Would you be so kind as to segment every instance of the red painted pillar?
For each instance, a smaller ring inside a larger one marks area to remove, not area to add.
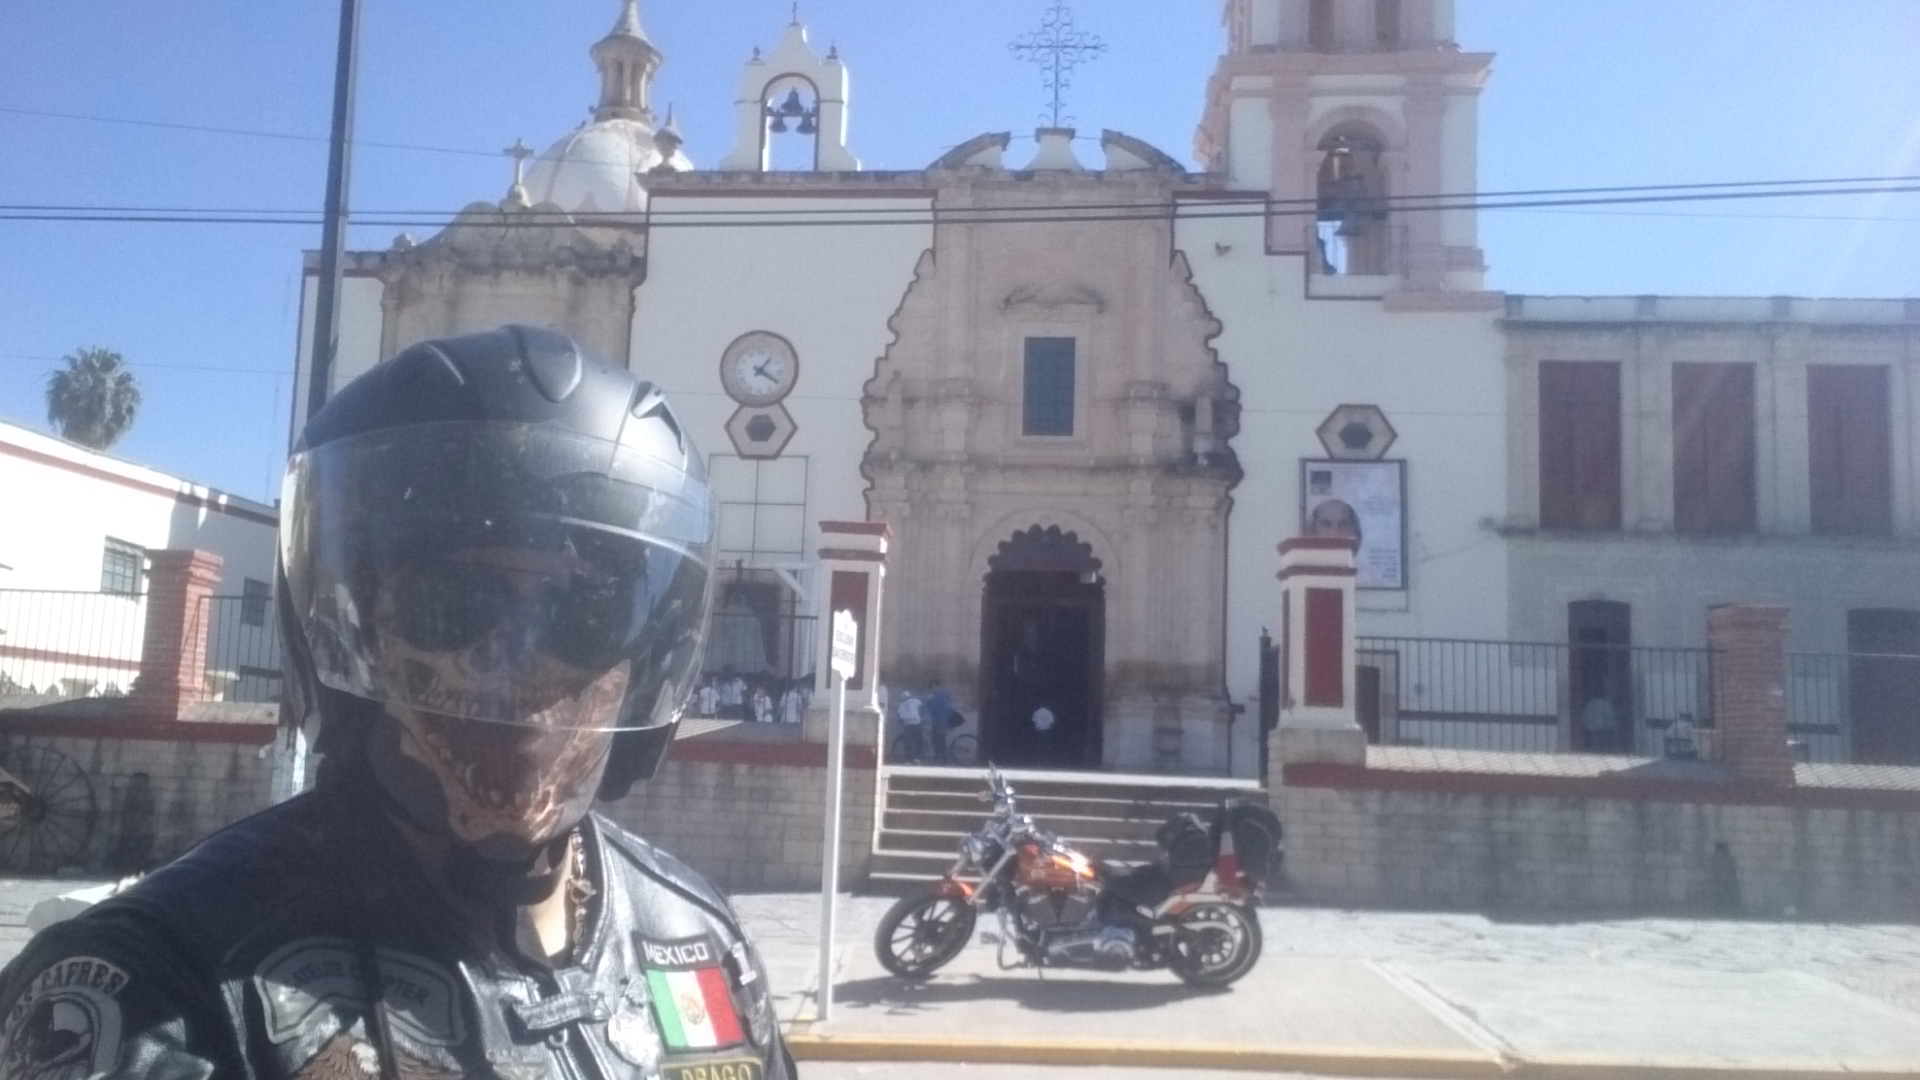
[[[832,697],[829,664],[833,615],[836,610],[851,610],[859,626],[858,662],[855,677],[848,683],[848,743],[874,746],[882,729],[877,688],[884,678],[879,668],[880,620],[891,532],[886,523],[821,521],[823,546],[819,552],[819,574],[815,585],[816,605],[815,691],[811,710],[805,722],[805,738],[825,742]]]
[[[137,713],[169,721],[180,719],[184,706],[207,700],[206,666],[211,606],[208,601],[220,579],[221,557],[197,550],[160,550],[147,553],[150,563],[140,672],[131,694]]]
[[[1270,769],[1293,761],[1365,765],[1366,737],[1358,722],[1355,680],[1356,653],[1354,541],[1343,538],[1295,538],[1280,545],[1282,698],[1279,722],[1269,746]],[[1277,785],[1281,778],[1271,774],[1268,785]]]

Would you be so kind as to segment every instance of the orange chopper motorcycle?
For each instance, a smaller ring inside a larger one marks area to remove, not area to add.
[[[1116,870],[1076,852],[1019,812],[1015,790],[995,769],[988,776],[993,813],[978,831],[962,839],[959,858],[945,878],[930,889],[901,899],[883,917],[874,936],[878,959],[890,973],[905,979],[925,979],[954,959],[970,941],[982,911],[998,917],[998,947],[1000,968],[1073,968],[1111,971],[1168,969],[1191,986],[1218,988],[1235,982],[1255,966],[1264,943],[1256,909],[1260,891],[1279,868],[1281,824],[1265,805],[1224,803],[1209,822],[1189,813],[1172,818],[1159,830],[1160,855],[1155,861],[1129,870]]]

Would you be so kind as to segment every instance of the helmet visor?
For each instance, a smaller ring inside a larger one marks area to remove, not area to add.
[[[323,685],[405,711],[438,717],[561,731],[615,731],[659,726],[675,720],[696,667],[705,630],[712,526],[711,498],[704,481],[676,462],[639,448],[527,424],[449,423],[388,430],[337,441],[297,456],[289,465],[282,539],[289,593]]]

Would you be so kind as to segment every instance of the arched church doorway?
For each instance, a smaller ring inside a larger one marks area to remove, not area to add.
[[[1071,532],[1035,526],[1002,543],[990,562],[983,593],[981,670],[981,749],[986,758],[1000,765],[1049,768],[1094,768],[1101,762],[1105,621],[1105,585],[1091,547]]]

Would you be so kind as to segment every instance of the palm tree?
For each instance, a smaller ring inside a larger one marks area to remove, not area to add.
[[[64,358],[66,367],[50,373],[47,384],[48,419],[65,439],[96,450],[108,449],[132,427],[142,399],[134,375],[127,369],[119,353],[99,347],[80,350]]]

